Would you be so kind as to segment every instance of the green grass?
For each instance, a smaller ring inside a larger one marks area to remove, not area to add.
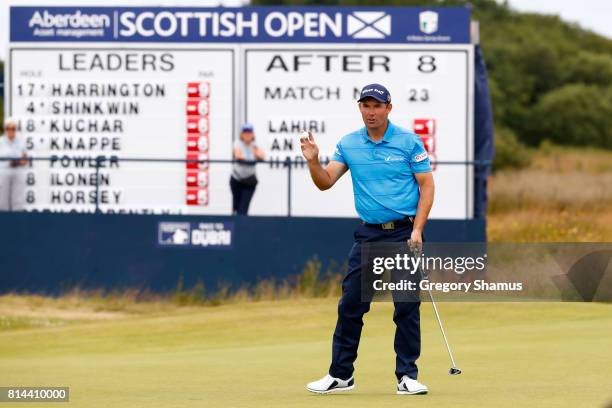
[[[610,382],[612,362],[612,305],[575,303],[442,303],[440,308],[458,363],[465,373],[455,377],[448,376],[449,362],[429,304],[422,304],[423,353],[420,361],[421,379],[432,390],[428,396],[397,396],[394,392],[394,367],[392,305],[377,303],[367,316],[356,368],[356,388],[351,394],[319,396],[307,394],[304,384],[323,375],[328,369],[336,307],[336,299],[295,299],[281,301],[232,304],[215,307],[195,307],[142,314],[124,314],[99,320],[41,327],[16,327],[0,331],[0,386],[70,386],[72,407],[360,407],[396,407],[404,404],[414,407],[602,407],[612,401]],[[7,407],[24,405],[2,404]]]

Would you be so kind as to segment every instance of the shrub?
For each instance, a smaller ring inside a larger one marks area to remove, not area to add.
[[[493,162],[493,170],[495,171],[507,168],[521,168],[526,166],[529,162],[530,151],[525,145],[521,143],[513,132],[507,128],[497,128],[495,131],[495,156]]]
[[[605,88],[591,85],[577,84],[570,84],[549,92],[543,96],[532,111],[528,125],[527,136],[530,142],[537,143],[545,139],[549,139],[555,143],[582,146],[594,146],[612,149],[612,87]]]
[[[612,57],[606,54],[597,54],[589,52],[582,52],[568,60],[563,74],[565,82],[572,83],[579,83],[606,86],[612,83]]]

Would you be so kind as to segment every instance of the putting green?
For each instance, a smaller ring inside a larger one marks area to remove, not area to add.
[[[329,364],[331,336],[335,322],[336,299],[308,299],[228,305],[179,311],[168,314],[131,317],[45,328],[25,328],[0,331],[0,386],[70,386],[72,407],[88,407],[377,407],[408,405],[412,407],[603,407],[612,402],[612,305],[575,303],[441,303],[439,308],[462,375],[448,376],[450,364],[429,303],[421,305],[423,342],[419,379],[430,387],[430,394],[423,396],[395,396],[392,305],[376,303],[367,315],[356,367],[356,388],[351,393],[321,396],[308,394],[304,384],[325,374]],[[1,405],[23,407],[23,403]]]

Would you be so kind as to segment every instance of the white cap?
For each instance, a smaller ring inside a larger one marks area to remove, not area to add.
[[[17,121],[11,117],[5,117],[4,120],[4,124],[5,128],[8,124],[11,124],[16,126],[17,125]]]

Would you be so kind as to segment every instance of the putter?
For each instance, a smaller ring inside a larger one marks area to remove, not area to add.
[[[431,303],[433,307],[444,341],[446,347],[452,364],[452,366],[449,371],[449,375],[458,375],[462,373],[461,369],[457,367],[444,329],[441,320],[437,307],[430,288],[428,286],[428,291]],[[427,278],[427,274],[425,272],[423,267],[419,266],[420,273],[422,278]],[[418,256],[417,251],[413,251],[413,254],[416,258],[417,254]]]

